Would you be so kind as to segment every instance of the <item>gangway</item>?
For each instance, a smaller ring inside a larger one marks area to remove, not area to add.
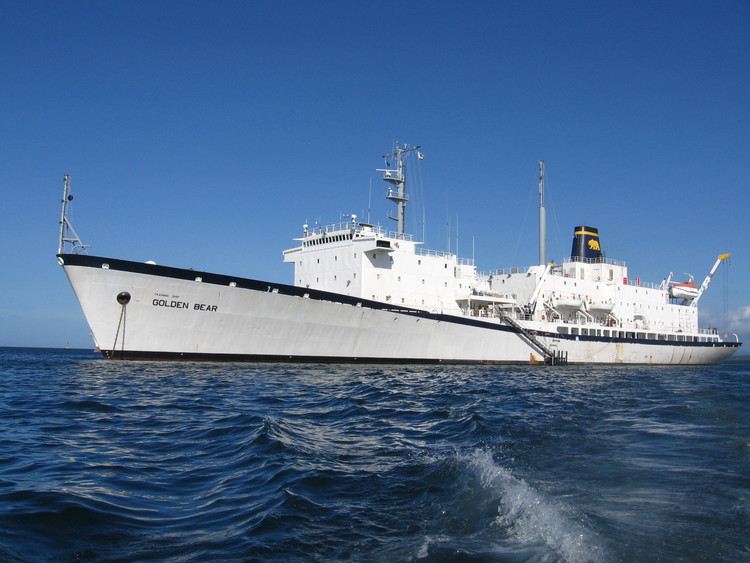
[[[567,352],[552,350],[541,342],[532,332],[521,325],[507,313],[502,313],[502,320],[514,328],[519,336],[531,346],[536,351],[543,355],[545,364],[550,365],[568,365]]]

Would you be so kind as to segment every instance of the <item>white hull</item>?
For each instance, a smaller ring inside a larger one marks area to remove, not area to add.
[[[495,318],[481,319],[428,312],[321,291],[193,271],[83,255],[60,254],[59,259],[79,300],[95,340],[105,357],[131,359],[176,359],[242,361],[317,361],[489,363],[536,363],[545,359],[517,330]],[[652,340],[558,334],[536,322],[526,327],[537,330],[536,338],[553,351],[567,353],[567,363],[703,364],[720,362],[736,351],[740,344],[723,342],[667,342]],[[131,298],[126,305],[119,304],[116,297],[126,291]]]

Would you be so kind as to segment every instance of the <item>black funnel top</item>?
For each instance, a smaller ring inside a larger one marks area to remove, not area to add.
[[[581,259],[596,262],[601,260],[602,256],[602,252],[600,246],[598,229],[590,226],[578,226],[574,228],[573,244],[571,254],[572,260]]]

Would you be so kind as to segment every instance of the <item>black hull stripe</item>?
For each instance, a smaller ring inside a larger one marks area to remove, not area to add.
[[[101,352],[104,359],[118,361],[171,361],[229,363],[283,363],[296,364],[300,363],[311,364],[368,364],[391,365],[510,365],[545,365],[543,361],[510,361],[445,359],[391,358],[320,356],[257,355],[247,354],[213,354],[117,350],[114,352],[105,350]],[[632,366],[641,365],[660,365],[664,367],[673,366],[677,367],[686,364],[667,364],[607,363],[602,365]],[[570,362],[566,365],[595,365],[597,364]]]
[[[88,267],[99,269],[106,265],[108,269],[152,276],[191,281],[201,277],[201,283],[222,286],[228,286],[233,283],[239,288],[263,292],[274,292],[284,295],[310,298],[308,299],[344,304],[443,322],[513,333],[518,333],[516,328],[505,325],[495,325],[469,318],[424,311],[336,293],[245,278],[236,277],[189,269],[185,269],[81,254],[58,254],[64,265]],[[536,335],[550,338],[608,343],[631,343],[676,347],[719,347],[738,348],[742,343],[732,342],[687,342],[650,339],[640,339],[563,334],[539,331]],[[386,361],[400,363],[411,361],[398,359]],[[346,361],[337,358],[329,361]],[[417,360],[421,362],[428,362],[432,360]]]
[[[102,356],[109,360],[158,361],[175,361],[237,363],[305,363],[348,364],[470,364],[478,365],[521,364],[529,362],[507,361],[470,360],[451,359],[447,360],[412,358],[386,358],[368,357],[364,358],[331,356],[299,356],[277,355],[189,353],[117,350],[113,352],[109,350],[102,350]]]

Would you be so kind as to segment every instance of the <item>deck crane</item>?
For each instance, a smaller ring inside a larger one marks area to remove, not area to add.
[[[713,276],[722,262],[732,255],[728,253],[719,255],[715,263],[706,277],[698,290],[698,294],[692,301],[690,305],[694,307],[697,306],[698,301],[707,288]]]

